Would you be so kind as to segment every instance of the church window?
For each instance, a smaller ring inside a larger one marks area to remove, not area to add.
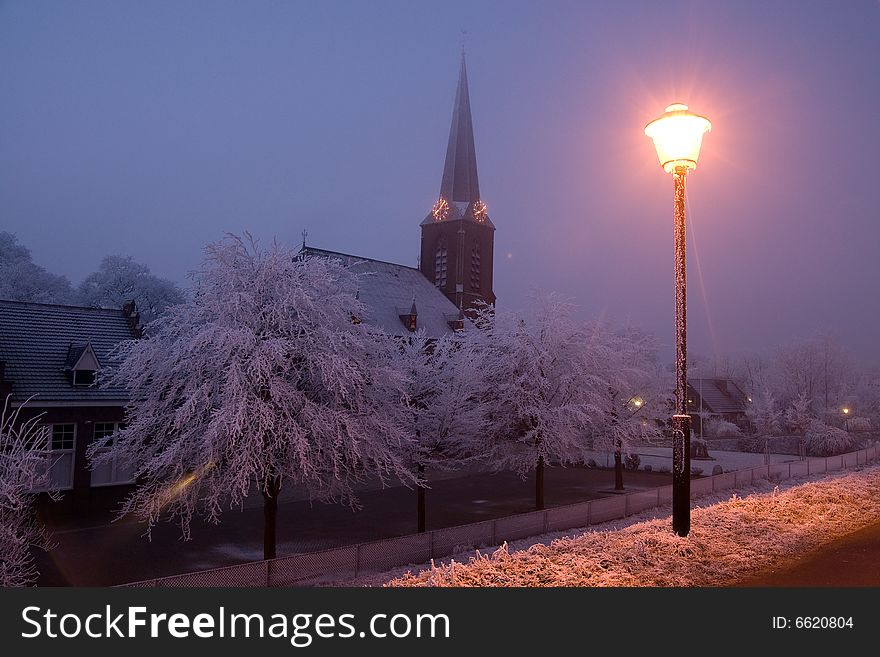
[[[471,253],[470,285],[471,290],[480,290],[481,268],[481,256],[479,243],[473,245]]]
[[[447,283],[448,265],[448,249],[445,239],[441,239],[437,245],[435,257],[435,276],[434,281],[436,286],[441,287],[445,287]]]

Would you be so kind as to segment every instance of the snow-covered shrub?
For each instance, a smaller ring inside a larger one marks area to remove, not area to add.
[[[640,457],[637,453],[632,453],[626,455],[624,462],[625,469],[633,471],[638,470],[640,463]]]
[[[694,476],[699,476],[703,473],[703,469],[699,467],[693,466],[691,468],[691,475]]]
[[[850,431],[870,431],[872,428],[872,424],[870,418],[864,417],[854,417],[848,420],[848,426]]]
[[[644,467],[643,465],[643,471],[646,472],[651,472],[654,470],[653,469],[652,465],[648,464],[647,463]]]
[[[704,434],[709,437],[713,438],[728,437],[739,437],[742,433],[739,427],[734,423],[727,421],[720,417],[713,417],[706,420],[704,424]]]
[[[805,445],[807,454],[813,456],[826,456],[840,454],[851,450],[856,444],[855,439],[845,431],[828,425],[818,420],[813,420],[810,424],[805,437]]]

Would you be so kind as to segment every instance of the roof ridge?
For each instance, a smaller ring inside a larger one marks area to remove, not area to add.
[[[316,251],[328,254],[337,255],[359,260],[391,265],[398,267],[410,269],[422,273],[418,268],[389,261],[380,260],[372,258],[316,247],[310,246],[305,246],[300,249],[300,253],[311,251]]]
[[[6,299],[0,299],[0,304],[7,304],[21,306],[35,306],[45,308],[61,308],[69,310],[83,310],[93,312],[110,312],[119,314],[123,313],[122,308],[111,308],[88,306],[67,304],[38,302],[32,301],[25,301]]]

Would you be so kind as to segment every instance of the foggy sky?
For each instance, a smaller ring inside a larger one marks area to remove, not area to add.
[[[880,323],[880,168],[880,4],[875,0],[828,2],[272,2],[46,2],[0,1],[0,229],[17,233],[39,264],[78,283],[108,253],[130,254],[163,276],[182,281],[200,259],[202,246],[232,230],[298,245],[304,228],[312,245],[415,266],[419,247],[419,225],[438,195],[464,28],[481,189],[496,229],[495,289],[500,307],[521,307],[531,286],[572,296],[584,317],[608,316],[639,323],[669,345],[673,335],[672,180],[660,167],[642,127],[675,100],[712,119],[697,172],[689,177],[690,241],[689,337],[692,353],[738,354],[830,329],[864,362],[880,363],[876,337]]]

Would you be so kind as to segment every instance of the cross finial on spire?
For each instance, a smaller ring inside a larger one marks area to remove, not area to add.
[[[302,237],[302,247],[305,248],[306,246],[306,239],[308,235],[307,229],[303,229],[301,233]]]
[[[462,58],[466,57],[465,56],[466,50],[466,42],[468,33],[466,29],[462,29],[460,37],[461,53]]]

